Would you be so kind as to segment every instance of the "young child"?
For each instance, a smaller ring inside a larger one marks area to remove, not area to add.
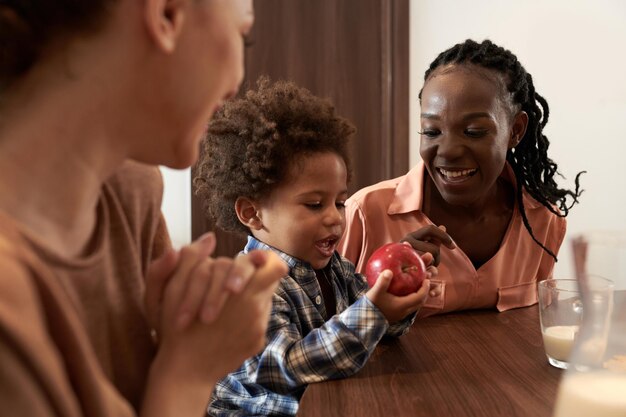
[[[224,229],[248,234],[248,242],[243,252],[261,248],[275,250],[289,264],[289,274],[283,278],[275,293],[265,349],[219,383],[212,397],[208,413],[213,416],[252,415],[296,415],[299,400],[307,384],[352,375],[362,367],[384,334],[396,336],[407,331],[426,296],[430,285],[428,279],[418,292],[398,298],[386,292],[392,274],[386,270],[372,289],[368,289],[363,277],[355,273],[353,264],[338,255],[335,248],[344,231],[344,202],[347,197],[347,183],[350,175],[347,142],[355,129],[346,121],[336,115],[330,103],[289,82],[278,82],[272,85],[265,79],[258,82],[258,90],[247,92],[245,98],[228,102],[211,122],[202,152],[212,158],[201,157],[195,182],[198,194],[204,198],[210,213]],[[429,253],[425,258],[427,265],[433,260]],[[430,276],[437,270],[430,266]]]
[[[577,175],[575,191],[559,188],[554,179],[558,166],[547,155],[549,141],[543,133],[549,114],[547,101],[536,92],[532,79],[512,53],[487,40],[481,43],[468,40],[440,54],[425,73],[425,81],[421,94],[421,162],[404,176],[368,187],[354,194],[346,203],[347,230],[338,250],[356,265],[357,271],[362,271],[371,253],[382,244],[402,240],[410,243],[418,251],[432,253],[439,267],[438,279],[432,283],[440,288],[438,295],[428,299],[419,317],[463,309],[496,307],[500,311],[537,303],[536,281],[550,276],[566,229],[565,217],[580,195]]]

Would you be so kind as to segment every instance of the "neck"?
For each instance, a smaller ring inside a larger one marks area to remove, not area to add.
[[[123,147],[111,139],[108,131],[106,113],[95,103],[90,93],[93,89],[85,86],[85,81],[68,78],[62,82],[38,82],[36,73],[28,83],[15,87],[3,102],[0,114],[0,209],[25,227],[44,239],[44,243],[60,248],[68,255],[76,255],[85,248],[95,227],[97,202],[102,184],[126,158]]]

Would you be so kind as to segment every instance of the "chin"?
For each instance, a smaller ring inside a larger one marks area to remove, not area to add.
[[[329,264],[330,260],[330,257],[328,260],[322,261],[311,262],[311,266],[312,266],[314,270],[318,270],[323,269]]]
[[[449,194],[442,194],[443,199],[450,205],[454,206],[467,207],[471,206],[475,202],[475,198],[472,196],[468,196]]]

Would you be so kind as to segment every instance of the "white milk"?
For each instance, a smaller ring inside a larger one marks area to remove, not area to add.
[[[572,349],[573,343],[580,326],[575,325],[571,325],[569,326],[551,326],[544,329],[542,334],[546,353],[553,358],[560,361],[567,361]]]
[[[610,372],[591,372],[578,374],[566,375],[561,383],[555,409],[554,417],[626,417],[626,374]]]

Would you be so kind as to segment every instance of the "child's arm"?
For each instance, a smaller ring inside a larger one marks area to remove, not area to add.
[[[384,334],[388,326],[387,322],[380,312],[367,298],[363,297],[341,313],[334,316],[320,327],[311,330],[307,329],[309,325],[296,318],[296,306],[285,291],[279,291],[274,297],[270,322],[268,328],[268,343],[262,353],[247,360],[237,373],[246,372],[246,382],[261,385],[278,394],[287,394],[296,392],[311,383],[350,376],[360,370]],[[241,384],[231,375],[219,383],[218,392],[222,399],[238,402],[234,390]]]

